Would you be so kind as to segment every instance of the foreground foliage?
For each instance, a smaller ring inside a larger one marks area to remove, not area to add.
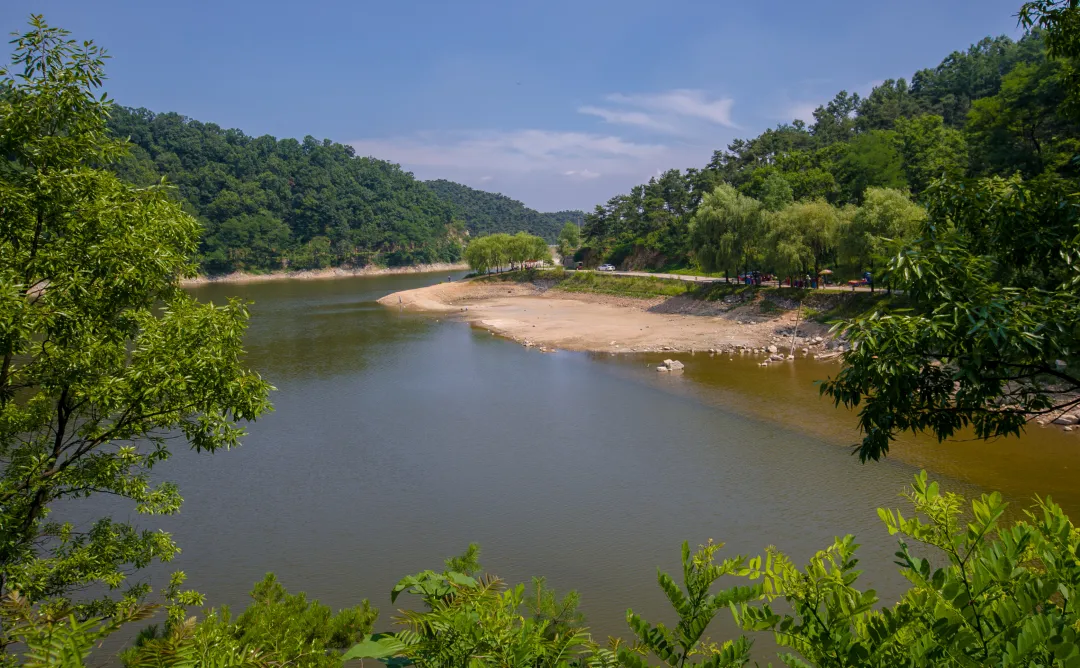
[[[981,496],[965,514],[963,498],[944,492],[922,472],[905,495],[915,512],[877,511],[890,534],[900,536],[897,563],[912,586],[896,604],[882,608],[874,590],[858,590],[858,546],[851,535],[840,538],[800,568],[775,548],[755,559],[736,558],[714,561],[719,545],[709,543],[694,553],[684,544],[682,586],[661,571],[657,580],[678,616],[677,625],[651,624],[629,610],[626,618],[638,641],[633,646],[614,640],[607,649],[592,645],[577,627],[553,634],[549,645],[540,641],[547,627],[514,613],[521,604],[521,589],[500,591],[501,582],[453,572],[427,572],[404,579],[395,589],[421,595],[429,611],[403,614],[404,632],[370,638],[353,648],[347,656],[385,659],[387,665],[494,666],[618,665],[635,668],[651,665],[650,656],[669,666],[741,666],[750,661],[750,641],[745,637],[721,643],[711,642],[704,634],[717,613],[729,609],[743,630],[772,632],[777,643],[788,650],[778,657],[788,666],[1080,666],[1080,616],[1074,603],[1080,591],[1080,532],[1051,500],[1039,500],[1020,522],[1004,524],[1006,505],[997,493]],[[711,591],[722,576],[744,577],[750,584]],[[919,556],[915,543],[927,548],[927,556]]]
[[[508,586],[495,576],[481,575],[475,545],[463,556],[447,560],[443,572],[426,571],[403,578],[391,591],[391,603],[405,593],[418,599],[394,618],[399,631],[370,635],[376,612],[366,604],[335,614],[300,595],[288,595],[270,575],[253,590],[254,605],[233,621],[226,610],[210,612],[203,622],[172,616],[162,630],[148,629],[123,657],[127,666],[334,666],[366,659],[393,666],[641,668],[645,666],[741,666],[750,662],[753,634],[767,631],[783,649],[778,658],[788,666],[948,666],[1080,666],[1080,532],[1050,499],[1040,499],[1016,521],[1007,521],[1007,506],[996,492],[967,503],[958,495],[942,491],[921,472],[905,494],[910,510],[877,510],[888,532],[898,537],[896,563],[911,585],[897,602],[885,606],[873,590],[859,589],[858,547],[853,536],[838,538],[801,568],[773,547],[760,557],[717,559],[721,546],[710,542],[695,551],[683,544],[681,583],[660,570],[657,579],[675,614],[675,624],[651,623],[633,611],[626,612],[633,642],[615,639],[599,645],[590,637],[579,612],[577,595],[556,596],[540,578],[527,585]],[[2,609],[13,638],[25,643],[24,666],[83,666],[94,644],[122,626],[146,617],[152,609],[135,606],[118,609],[113,617],[80,621],[58,610],[39,611],[24,599],[12,597]],[[747,636],[719,642],[709,638],[708,629],[719,614],[731,614]]]
[[[0,264],[0,595],[39,605],[46,619],[58,618],[59,610],[73,613],[72,628],[88,616],[122,614],[150,591],[145,581],[127,579],[133,571],[173,557],[179,550],[168,534],[107,517],[74,525],[78,503],[66,505],[67,517],[54,516],[56,504],[104,494],[131,502],[129,507],[144,515],[176,513],[182,501],[175,484],[153,481],[149,471],[170,457],[169,440],[186,443],[196,450],[211,452],[236,446],[243,432],[238,422],[254,419],[267,409],[269,385],[243,364],[242,340],[248,316],[244,304],[201,305],[178,288],[178,279],[195,271],[189,259],[196,247],[200,226],[159,186],[136,189],[100,167],[125,156],[126,146],[110,138],[105,126],[112,103],[96,93],[102,79],[103,53],[91,43],[79,44],[34,16],[30,31],[18,37],[12,67],[0,70]],[[174,591],[178,605],[199,602],[197,594]],[[7,624],[0,628],[0,651],[14,641]]]

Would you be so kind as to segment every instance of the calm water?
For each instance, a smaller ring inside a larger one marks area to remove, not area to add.
[[[219,301],[233,294],[255,301],[247,343],[251,364],[279,389],[272,396],[276,411],[253,425],[242,449],[213,456],[182,452],[162,470],[180,485],[186,499],[182,514],[156,523],[173,532],[184,550],[175,563],[212,602],[243,605],[252,583],[273,570],[286,585],[339,608],[367,597],[390,619],[389,590],[402,575],[440,566],[443,559],[479,541],[485,568],[515,582],[543,574],[558,589],[578,588],[595,635],[629,635],[623,618],[629,606],[657,620],[671,618],[655,579],[656,568],[677,569],[680,542],[726,541],[731,552],[757,553],[774,544],[801,561],[839,535],[855,532],[863,545],[864,585],[892,597],[905,583],[891,565],[895,544],[876,519],[875,507],[898,504],[897,495],[919,465],[931,467],[950,488],[970,494],[992,485],[1019,499],[1050,492],[1074,510],[1080,503],[1072,472],[1080,462],[1080,437],[1046,429],[1019,442],[936,446],[904,442],[887,462],[861,466],[846,447],[856,440],[853,416],[818,399],[813,383],[839,367],[806,363],[762,370],[752,361],[685,355],[686,373],[676,377],[651,371],[650,358],[537,353],[459,322],[385,309],[373,301],[390,292],[443,280],[446,276],[413,276],[206,286],[195,291],[199,299]],[[724,638],[731,630],[720,624],[711,635]]]

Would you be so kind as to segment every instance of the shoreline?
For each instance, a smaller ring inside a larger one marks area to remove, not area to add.
[[[436,264],[415,265],[400,267],[387,267],[367,266],[360,268],[349,268],[335,267],[315,270],[277,271],[264,274],[255,274],[240,272],[214,276],[204,275],[181,279],[180,284],[183,288],[218,283],[247,283],[286,280],[321,280],[347,278],[361,276],[376,276],[466,270],[469,266],[463,263],[434,263]]]
[[[793,343],[795,312],[763,313],[759,303],[726,304],[701,301],[682,296],[641,299],[592,293],[568,292],[540,281],[532,283],[500,283],[469,280],[395,292],[378,300],[382,305],[403,310],[437,313],[461,320],[541,351],[567,350],[600,353],[720,353],[758,355],[763,366],[803,358],[823,360],[839,359],[844,345],[830,337],[828,326],[812,321],[801,320]]]

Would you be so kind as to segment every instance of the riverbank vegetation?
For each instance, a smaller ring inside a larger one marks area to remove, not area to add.
[[[130,501],[141,515],[176,513],[182,500],[176,487],[149,475],[178,439],[201,452],[233,447],[243,435],[241,424],[268,411],[270,386],[243,364],[244,306],[199,304],[178,289],[177,278],[194,273],[199,225],[161,186],[136,188],[100,166],[135,162],[105,127],[113,105],[97,92],[103,77],[102,53],[91,43],[78,44],[37,17],[15,44],[14,68],[0,71],[0,212],[0,665],[81,667],[104,637],[156,614],[148,585],[131,574],[178,553],[170,536],[106,516],[84,528],[51,520],[58,503],[91,505],[101,494]],[[861,459],[880,459],[897,431],[929,431],[942,439],[969,425],[981,439],[1018,433],[1032,414],[1078,405],[1080,206],[1072,164],[1080,39],[1080,8],[1070,0],[1034,0],[1020,10],[1028,37],[987,43],[906,84],[880,86],[865,103],[844,94],[820,110],[811,129],[794,126],[772,134],[808,144],[771,154],[751,169],[735,168],[754,153],[757,139],[721,156],[711,178],[709,212],[699,217],[717,257],[774,256],[800,268],[827,260],[830,220],[856,222],[862,207],[887,210],[886,222],[865,221],[867,258],[893,224],[912,233],[894,234],[882,271],[908,306],[851,318],[840,329],[852,344],[839,375],[821,387],[838,402],[860,409]],[[910,509],[877,511],[887,531],[899,538],[896,562],[911,587],[887,606],[870,590],[859,589],[858,547],[852,535],[837,539],[800,567],[774,547],[755,557],[722,557],[717,543],[682,550],[682,573],[656,576],[678,622],[664,625],[627,611],[628,639],[598,642],[589,635],[573,594],[559,598],[540,581],[511,587],[480,570],[475,547],[436,570],[403,577],[390,595],[415,597],[392,633],[372,634],[377,613],[365,602],[339,613],[287,591],[270,576],[255,588],[253,606],[234,619],[224,608],[189,617],[206,599],[184,588],[180,572],[156,596],[167,607],[162,626],[145,630],[121,658],[126,666],[336,666],[368,658],[392,666],[545,667],[744,666],[755,633],[771,633],[791,666],[1080,666],[1080,532],[1050,499],[1038,499],[1021,520],[1009,521],[1000,494],[986,494],[968,504],[920,474],[906,494]],[[678,242],[677,216],[698,214],[679,204],[644,238],[689,249],[689,219]],[[715,641],[706,632],[720,614],[731,614],[747,637]],[[858,161],[862,150],[909,156],[870,181],[876,160]],[[601,289],[624,277],[563,273],[566,280]],[[863,181],[841,181],[828,156],[864,175]],[[894,194],[904,184],[917,196],[925,215]],[[763,221],[769,233],[745,242],[741,231]],[[953,173],[960,146],[968,146],[963,170]],[[957,62],[981,76],[955,77]]]
[[[482,274],[493,270],[499,272],[505,269],[520,269],[528,263],[543,263],[551,261],[550,249],[544,239],[523,232],[513,235],[499,233],[480,237],[471,241],[465,250],[465,259],[473,271]]]
[[[636,299],[679,298],[704,302],[723,302],[733,308],[747,304],[757,303],[763,315],[775,315],[801,308],[802,318],[825,324],[869,314],[884,308],[905,308],[910,304],[904,295],[841,290],[819,290],[772,285],[746,285],[741,283],[718,281],[694,281],[643,275],[626,275],[587,271],[567,271],[561,268],[508,271],[475,279],[484,282],[530,283],[544,290],[555,289],[566,292],[618,296]]]

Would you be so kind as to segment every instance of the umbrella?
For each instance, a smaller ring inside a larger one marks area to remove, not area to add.
[[[828,269],[824,269],[819,272],[819,275],[828,275],[833,273],[833,271]]]

